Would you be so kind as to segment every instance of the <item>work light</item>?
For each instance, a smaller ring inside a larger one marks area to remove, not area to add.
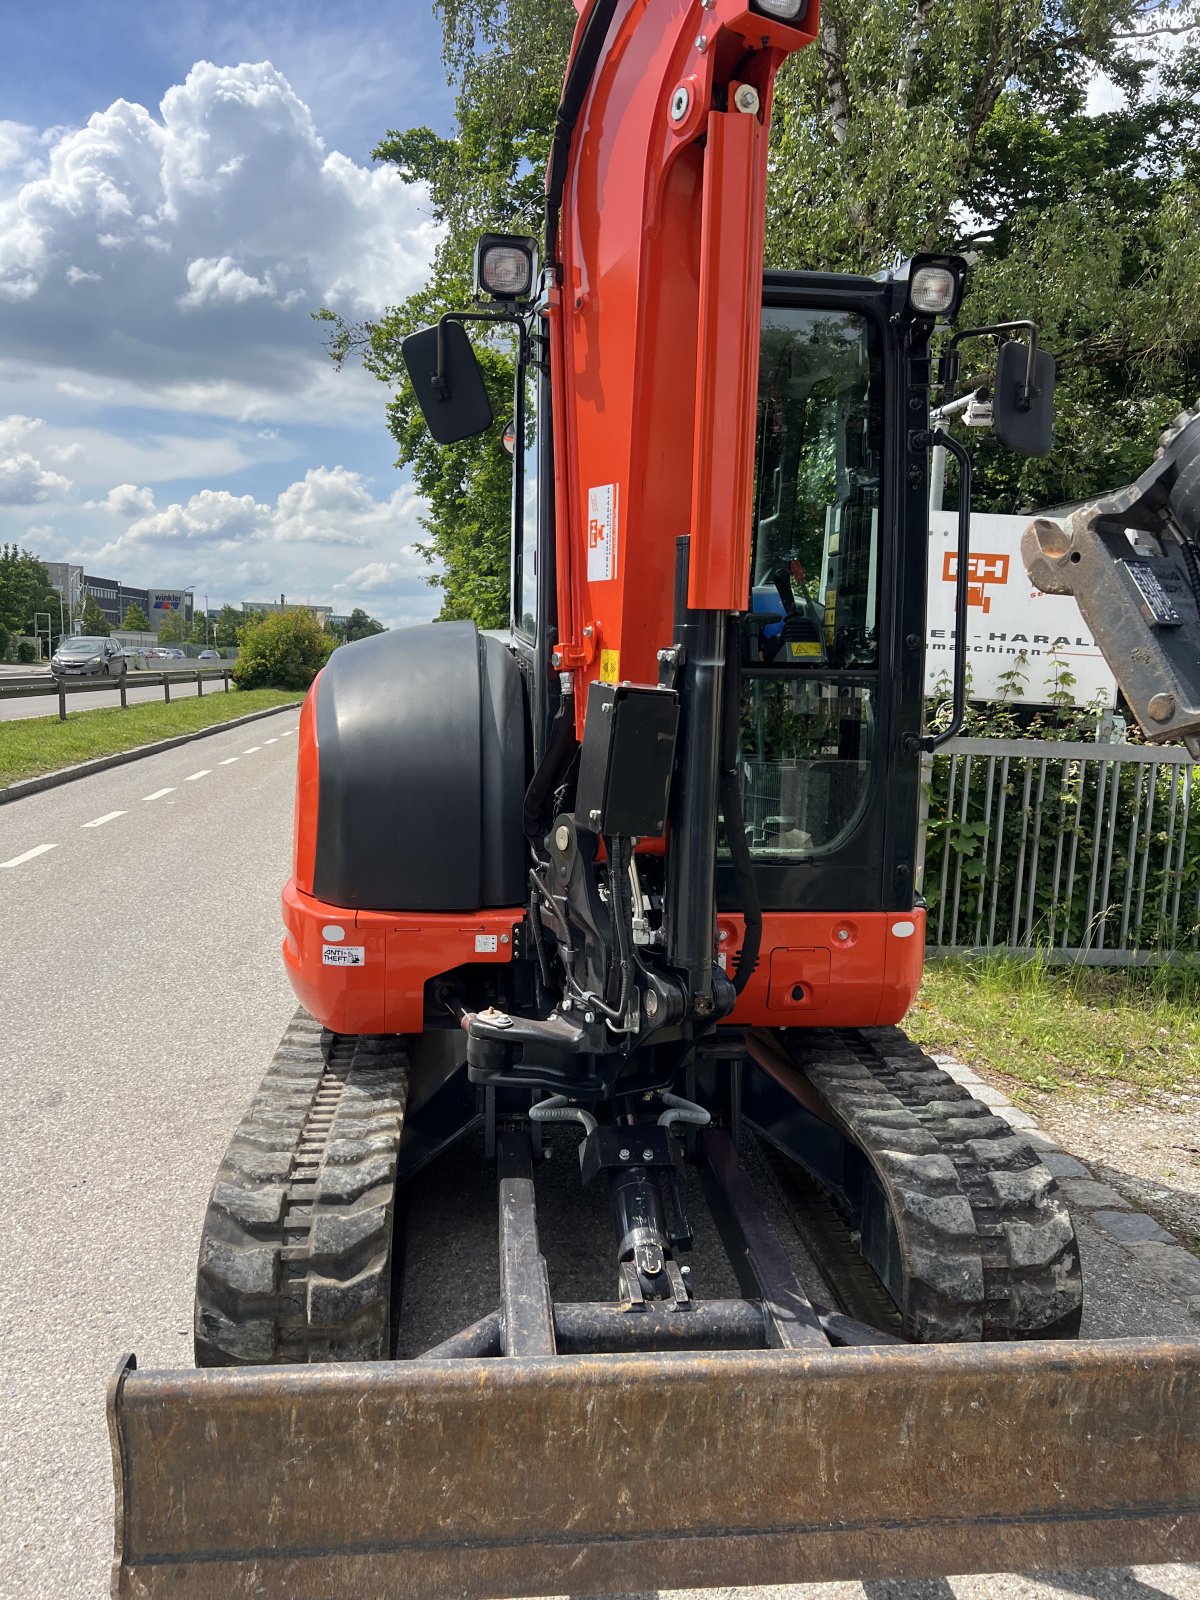
[[[908,309],[912,315],[934,318],[942,317],[952,320],[957,312],[962,293],[965,275],[965,261],[955,256],[936,258],[917,256],[912,259],[908,283]]]
[[[803,20],[807,7],[807,0],[752,0],[752,9],[761,14],[785,22],[798,22]]]
[[[485,233],[478,241],[475,256],[475,286],[477,295],[487,295],[496,300],[507,301],[521,301],[529,298],[533,287],[536,264],[536,243],[528,237]]]

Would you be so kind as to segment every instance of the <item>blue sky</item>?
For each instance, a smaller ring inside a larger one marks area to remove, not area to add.
[[[385,389],[359,371],[333,372],[308,312],[326,303],[352,316],[372,315],[422,283],[436,238],[426,197],[368,158],[387,128],[452,127],[452,98],[439,57],[440,28],[424,0],[388,8],[263,0],[149,6],[52,0],[39,8],[8,8],[0,73],[0,537],[132,584],[193,585],[214,604],[276,595],[366,609],[393,624],[425,619],[439,603],[414,548],[421,505],[395,461],[384,423]]]

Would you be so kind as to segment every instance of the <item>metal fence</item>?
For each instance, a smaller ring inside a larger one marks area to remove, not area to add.
[[[1039,949],[1051,958],[1097,965],[1131,965],[1200,947],[1200,804],[1192,804],[1198,764],[1184,749],[960,737],[927,761],[923,885],[929,910],[927,936],[931,952]]]
[[[89,677],[55,678],[44,673],[25,677],[16,676],[0,679],[0,700],[57,696],[59,721],[67,721],[67,700],[70,696],[108,691],[118,693],[122,709],[128,705],[127,689],[143,687],[162,687],[164,701],[170,703],[172,686],[195,685],[197,697],[203,695],[205,681],[220,680],[228,693],[232,678],[232,665],[209,669],[195,668],[156,672],[138,671],[131,675],[124,672],[115,677]]]

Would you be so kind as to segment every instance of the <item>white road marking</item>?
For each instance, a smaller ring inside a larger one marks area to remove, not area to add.
[[[41,844],[7,861],[0,863],[0,869],[16,867],[57,847],[57,844]]]
[[[239,758],[237,756],[223,759],[219,764],[224,765],[233,764],[237,762]]]
[[[264,745],[269,745],[277,742],[277,738],[273,737],[264,741]]]
[[[103,825],[123,815],[128,814],[123,810],[116,810],[101,816],[86,823],[80,826],[87,828],[95,828]]]
[[[286,729],[280,737],[285,737],[290,736],[296,731],[293,729]]]
[[[158,790],[147,796],[143,797],[143,802],[152,801],[162,797],[175,791],[175,786],[170,786]]]
[[[184,781],[195,781],[207,775],[210,775],[212,769],[202,769],[202,770],[187,777]]]
[[[242,753],[246,755],[256,752],[262,748],[261,746],[250,747]]]

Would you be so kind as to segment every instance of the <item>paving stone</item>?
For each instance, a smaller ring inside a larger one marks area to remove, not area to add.
[[[1008,1097],[1000,1091],[985,1084],[973,1090],[974,1096],[983,1103],[996,1108],[1009,1106],[1011,1102]]]
[[[1008,1105],[996,1105],[996,1114],[1008,1122],[1010,1126],[1024,1130],[1031,1130],[1036,1129],[1037,1124],[1032,1116],[1018,1108]]]
[[[1036,1149],[1043,1152],[1061,1152],[1061,1148],[1056,1140],[1042,1130],[1035,1127],[1026,1130],[1025,1136]]]
[[[1200,1260],[1180,1244],[1148,1242],[1133,1245],[1133,1253],[1138,1263],[1148,1268],[1176,1294],[1187,1302],[1190,1309],[1200,1316]]]
[[[971,1069],[957,1063],[943,1060],[938,1063],[941,1068],[958,1083],[976,1085],[984,1083],[983,1079]]]
[[[1089,1209],[1107,1209],[1130,1210],[1129,1203],[1111,1186],[1092,1179],[1064,1178],[1059,1182],[1059,1188],[1068,1205]]]
[[[1090,1178],[1090,1172],[1077,1158],[1056,1150],[1048,1150],[1040,1156],[1044,1164],[1056,1178]]]
[[[1173,1237],[1151,1217],[1141,1212],[1131,1212],[1098,1210],[1092,1213],[1091,1222],[1123,1242],[1132,1243],[1150,1242],[1164,1244],[1174,1244]]]

